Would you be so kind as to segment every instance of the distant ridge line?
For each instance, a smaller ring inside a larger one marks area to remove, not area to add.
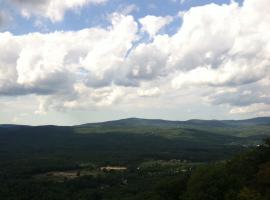
[[[259,117],[246,119],[236,120],[235,119],[229,120],[221,120],[213,119],[209,120],[201,119],[191,119],[182,121],[178,120],[153,119],[148,119],[142,118],[132,117],[130,118],[126,118],[115,120],[103,121],[99,122],[87,123],[71,126],[72,127],[78,127],[104,125],[119,125],[117,126],[126,125],[133,125],[131,124],[138,125],[159,125],[157,124],[164,125],[206,125],[210,126],[211,125],[216,126],[237,125],[237,124],[246,125],[260,125],[269,124],[270,126],[270,117]],[[0,128],[4,128],[25,127],[48,127],[53,126],[62,127],[59,125],[42,125],[34,126],[30,125],[10,124],[0,124]],[[61,126],[64,127],[70,127],[68,126]]]
[[[125,125],[130,124],[128,125],[135,124],[140,124],[142,125],[147,123],[149,125],[153,124],[157,124],[159,123],[164,125],[165,124],[170,125],[168,124],[175,125],[205,125],[205,124],[209,125],[218,126],[235,125],[239,124],[246,125],[251,125],[258,124],[256,125],[263,124],[270,124],[270,117],[259,117],[247,119],[235,120],[218,120],[214,119],[210,120],[196,119],[192,119],[184,121],[171,120],[157,119],[148,119],[132,117],[133,118],[126,118],[117,120],[113,120],[101,122],[88,123],[79,125],[76,126],[80,126],[109,125]]]

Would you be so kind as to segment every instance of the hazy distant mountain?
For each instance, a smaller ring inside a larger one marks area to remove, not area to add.
[[[9,125],[0,125],[0,160],[4,160],[8,162],[13,159],[22,161],[27,158],[31,160],[36,156],[43,159],[49,157],[54,159],[58,162],[60,157],[64,163],[66,159],[77,160],[87,160],[90,158],[93,160],[113,160],[117,162],[119,159],[123,161],[130,160],[136,161],[138,159],[190,159],[199,161],[224,159],[238,151],[249,146],[255,146],[262,143],[262,140],[270,136],[270,118],[257,118],[245,120],[199,120],[195,119],[186,121],[172,121],[156,119],[149,119],[129,118],[126,119],[96,123],[92,123],[76,126],[31,126]]]
[[[128,118],[126,119],[122,119],[118,120],[110,121],[95,123],[90,123],[81,125],[79,125],[84,127],[93,126],[155,126],[159,127],[166,126],[176,126],[180,124],[182,122],[178,121],[173,121],[157,119],[150,119],[132,118]]]
[[[227,124],[234,125],[270,125],[270,117],[257,117],[259,118],[255,118],[243,120],[224,120],[223,122]]]
[[[11,129],[9,128],[15,129],[17,128],[30,127],[26,125],[22,125],[10,124],[3,124],[1,125],[0,123],[0,128],[8,128]]]
[[[188,126],[197,127],[214,127],[245,126],[268,125],[270,125],[270,117],[260,117],[256,118],[241,120],[209,120],[193,119],[185,121],[177,121],[158,119],[153,119],[133,118],[129,118],[117,120],[93,123],[89,123],[75,126],[76,127],[88,127],[99,126],[97,127],[106,126],[139,126],[162,127],[183,127],[185,126],[190,127]],[[24,127],[28,127],[27,125],[5,124],[0,124],[0,128],[7,128]]]
[[[34,136],[42,134],[44,136],[48,135],[53,136],[57,135],[63,137],[67,137],[67,134],[61,135],[64,133],[81,134],[85,135],[98,134],[105,134],[109,139],[120,134],[129,137],[132,135],[136,135],[143,140],[149,136],[156,136],[165,139],[170,139],[181,141],[182,144],[186,144],[189,142],[194,142],[201,145],[205,144],[210,145],[247,144],[259,144],[262,139],[270,136],[270,117],[260,117],[262,118],[257,118],[242,120],[204,120],[194,119],[186,121],[173,121],[157,119],[148,119],[132,118],[96,123],[91,123],[75,126],[68,126],[64,127],[58,126],[35,126],[7,125],[0,125],[0,133],[7,132],[15,134],[26,135],[30,132]]]
[[[261,117],[257,118],[242,120],[207,120],[193,119],[185,121],[174,121],[158,119],[150,119],[132,118],[110,121],[95,123],[91,123],[80,125],[81,127],[96,126],[147,126],[162,127],[167,126],[171,127],[176,126],[176,127],[181,126],[189,126],[210,127],[219,127],[238,126],[259,125],[270,125],[270,117]]]

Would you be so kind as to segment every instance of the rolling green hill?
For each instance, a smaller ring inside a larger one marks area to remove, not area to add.
[[[113,162],[131,162],[142,159],[154,159],[158,158],[177,159],[185,159],[197,161],[220,160],[224,159],[243,148],[259,145],[263,139],[270,135],[270,118],[258,118],[246,120],[199,120],[177,121],[171,121],[155,119],[148,119],[130,118],[120,120],[97,123],[92,123],[75,126],[37,126],[3,125],[0,126],[0,158],[2,163],[11,161],[22,162],[28,159],[51,159],[52,157],[56,160],[66,162],[67,159],[71,159],[75,163],[91,160],[104,162],[104,158],[108,158]],[[103,156],[102,160],[99,155]]]
[[[241,137],[246,137],[253,136],[251,139],[264,137],[270,135],[270,117],[263,117],[259,118],[256,118],[244,120],[200,120],[176,121],[172,121],[156,119],[147,119],[131,118],[113,121],[104,122],[98,123],[92,123],[80,125],[75,127],[78,130],[86,133],[88,129],[90,133],[91,132],[101,132],[116,131],[123,132],[152,133],[162,135],[166,137],[175,136],[184,136],[186,132],[191,132],[192,129],[198,133],[202,132],[210,134]]]
[[[80,125],[79,126],[87,127],[90,126],[154,126],[161,127],[190,126],[194,126],[215,127],[221,127],[242,126],[263,125],[269,125],[270,127],[270,117],[260,117],[256,118],[243,120],[205,120],[193,119],[185,121],[174,121],[158,119],[152,119],[130,118],[111,121],[96,123],[91,123]]]
[[[172,199],[178,199],[179,191],[177,187],[182,188],[182,180],[186,184],[191,172],[198,167],[213,162],[223,163],[234,155],[261,144],[263,139],[270,135],[270,129],[269,118],[260,118],[236,121],[228,120],[223,121],[213,120],[200,120],[178,121],[155,120],[132,118],[99,123],[92,123],[75,126],[32,126],[10,125],[0,125],[0,199],[11,200],[32,200],[40,199],[48,200],[107,199],[115,200],[126,199],[167,199],[167,195],[172,196]],[[123,166],[128,171],[118,172],[107,172],[99,169],[105,166]],[[192,195],[189,191],[188,187],[187,194]]]

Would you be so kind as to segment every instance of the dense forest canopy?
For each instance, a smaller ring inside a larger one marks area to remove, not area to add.
[[[262,138],[268,137],[269,125],[266,119],[258,119],[243,121],[192,121],[183,123],[157,120],[129,119],[98,124],[88,124],[72,127],[43,126],[39,127],[4,125],[0,127],[0,198],[7,200],[93,200],[97,199],[112,200],[134,200],[138,199],[169,200],[268,200],[270,192],[270,138],[262,144]]]

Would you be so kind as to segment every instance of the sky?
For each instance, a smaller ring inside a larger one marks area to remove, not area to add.
[[[0,0],[0,124],[18,124],[41,125],[46,124],[71,125],[133,117],[175,120],[202,119],[243,119],[270,115],[270,0],[264,0],[150,0],[146,1],[140,0],[129,1],[123,0]]]

